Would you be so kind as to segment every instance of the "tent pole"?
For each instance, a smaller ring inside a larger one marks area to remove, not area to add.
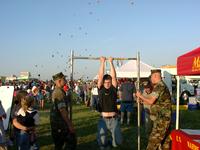
[[[140,115],[141,111],[140,113],[140,107],[139,98],[137,98],[138,104],[137,102],[137,106],[138,110],[137,108],[138,112],[137,110],[138,116],[138,150],[140,150],[141,137],[140,128],[140,124],[141,118],[140,120],[141,116],[140,117],[141,113]],[[138,51],[137,56],[137,89],[139,92],[140,88],[140,54]]]
[[[71,50],[71,57],[70,62],[71,68],[70,77],[71,83],[74,84],[73,80],[74,68],[74,52],[75,51]],[[71,119],[69,120],[72,120],[72,94],[71,96],[71,100],[68,106],[68,108],[69,116],[67,116]],[[70,85],[72,86],[74,85]],[[72,88],[74,87],[70,87]]]
[[[179,129],[179,110],[180,96],[180,76],[177,76],[177,92],[176,105],[176,129]]]

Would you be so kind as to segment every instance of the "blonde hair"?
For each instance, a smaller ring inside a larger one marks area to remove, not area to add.
[[[25,98],[28,94],[26,91],[22,90],[23,91],[19,91],[16,96],[15,98],[15,102],[19,102],[17,103],[21,104],[21,100]]]
[[[31,96],[28,96],[24,97],[21,101],[21,105],[22,109],[26,112],[31,105],[32,107],[33,101],[34,103],[34,98]]]

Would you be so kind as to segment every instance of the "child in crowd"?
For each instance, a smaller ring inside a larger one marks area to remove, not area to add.
[[[13,105],[11,111],[11,112],[12,128],[10,136],[10,138],[12,141],[12,142],[16,141],[16,145],[18,144],[16,140],[17,138],[17,134],[18,136],[17,132],[19,132],[19,129],[17,128],[22,128],[24,127],[20,125],[16,120],[17,113],[21,107],[21,100],[25,98],[26,97],[28,93],[24,90],[22,90],[17,92],[16,91],[16,96],[14,98]],[[16,123],[16,125],[13,124]]]
[[[14,100],[14,102],[11,113],[11,119],[15,118],[13,117],[16,116],[17,113],[21,107],[21,100],[25,98],[28,94],[27,91],[21,90],[22,91],[18,91]]]
[[[21,107],[17,113],[15,122],[19,123],[20,125],[24,127],[25,128],[19,128],[19,125],[18,128],[19,132],[16,133],[18,133],[17,136],[18,150],[24,150],[35,149],[33,150],[39,149],[39,148],[36,143],[36,135],[35,128],[39,123],[39,116],[38,111],[33,108],[34,104],[34,98],[31,96],[26,96],[25,98],[21,99]]]

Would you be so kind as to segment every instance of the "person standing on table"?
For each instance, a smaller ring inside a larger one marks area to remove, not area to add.
[[[165,150],[170,150],[170,136],[169,138],[170,131],[171,115],[172,111],[171,106],[172,106],[171,102],[171,98],[169,90],[161,78],[161,70],[157,69],[158,70],[152,70],[151,73],[151,82],[153,85],[153,90],[150,97],[147,98],[143,96],[142,95],[139,91],[137,91],[136,96],[140,98],[140,102],[145,104],[149,104],[152,105],[151,108],[151,118],[153,118],[153,125],[152,132],[151,132],[146,150],[156,150],[160,149]]]
[[[55,146],[55,150],[61,150],[65,149],[74,150],[76,149],[77,139],[76,141],[75,131],[73,125],[71,121],[68,117],[68,109],[67,111],[68,101],[66,95],[63,89],[63,88],[66,83],[65,77],[62,72],[59,73],[53,76],[53,79],[56,85],[54,90],[52,94],[52,104],[53,102],[50,112],[50,117],[51,131],[53,139]]]
[[[97,140],[98,144],[100,147],[100,149],[105,149],[110,146],[109,144],[114,147],[116,147],[122,143],[122,138],[121,133],[119,120],[117,116],[117,85],[116,72],[113,63],[113,58],[109,57],[110,69],[110,75],[106,74],[104,76],[104,72],[105,62],[106,61],[105,57],[101,57],[100,60],[100,65],[98,83],[99,104],[99,109],[101,116],[101,117],[98,123],[98,127]],[[111,132],[112,140],[110,143],[107,139],[107,134],[108,130]]]
[[[121,105],[120,109],[121,113],[121,124],[123,124],[124,120],[124,116],[126,111],[127,113],[127,125],[129,125],[130,124],[131,112],[132,114],[134,109],[133,106],[134,99],[133,94],[134,96],[136,91],[135,89],[135,85],[132,83],[131,83],[130,79],[125,79],[124,83],[122,83],[119,89],[119,96],[121,100]]]

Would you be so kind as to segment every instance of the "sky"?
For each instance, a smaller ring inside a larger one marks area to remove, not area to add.
[[[70,71],[68,62],[71,50],[74,50],[76,56],[82,56],[131,57],[135,57],[139,50],[142,61],[150,65],[157,67],[168,64],[175,65],[178,56],[200,46],[200,0],[0,0],[0,76],[18,75],[22,71],[30,71],[33,77],[38,77],[39,73],[42,80],[51,79],[52,75],[61,71],[68,76]],[[97,73],[100,61],[76,60],[74,70],[75,74],[75,78],[85,77],[93,78]]]

